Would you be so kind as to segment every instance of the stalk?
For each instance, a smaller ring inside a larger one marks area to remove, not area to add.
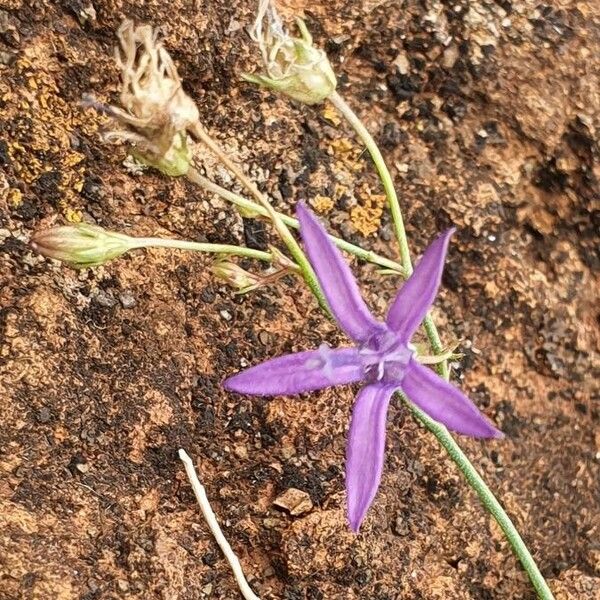
[[[296,262],[300,268],[303,277],[316,298],[319,304],[327,314],[331,314],[328,304],[320,287],[314,271],[308,259],[286,224],[272,206],[266,196],[261,193],[256,186],[209,135],[198,121],[190,130],[193,136],[205,144],[226,167],[244,186],[260,205],[264,208],[278,233]]]
[[[481,502],[497,522],[527,574],[539,598],[543,600],[555,600],[553,595],[523,539],[498,500],[449,432],[446,427],[435,421],[417,407],[405,396],[401,395],[403,401],[420,422],[431,432],[432,432],[463,474],[471,487],[477,494]]]
[[[392,217],[395,232],[399,245],[401,261],[404,272],[407,277],[411,275],[413,271],[412,263],[402,213],[391,175],[382,155],[373,137],[352,109],[338,93],[335,91],[327,98],[347,120],[365,145],[371,156],[384,188]],[[436,354],[442,352],[443,346],[439,334],[431,316],[427,315],[424,321],[424,326],[433,350]],[[439,372],[445,379],[449,379],[449,371],[447,361],[441,361],[438,366]]]
[[[208,253],[232,255],[255,259],[271,263],[273,256],[268,252],[233,245],[205,243],[174,239],[148,237],[146,238],[132,238],[131,245],[132,249],[155,247],[175,249]]]
[[[404,394],[399,394],[403,401],[419,421],[435,436],[462,473],[471,487],[478,495],[483,505],[494,518],[502,530],[512,549],[528,576],[540,599],[545,600],[554,600],[552,593],[521,536],[500,503],[444,425],[435,421],[417,407]],[[384,188],[392,216],[395,232],[400,248],[401,262],[405,272],[410,275],[413,270],[402,214],[391,176],[383,157],[374,139],[364,125],[346,102],[334,91],[328,98],[332,103],[347,120],[364,143],[372,158]],[[429,314],[424,321],[424,327],[434,352],[439,355],[443,349],[437,329]],[[440,373],[445,379],[449,379],[449,370],[446,361],[442,361],[439,366]]]
[[[244,209],[255,212],[263,216],[268,217],[269,213],[263,206],[245,198],[216,184],[209,179],[200,174],[200,172],[191,165],[186,175],[189,181],[199,186],[229,202]],[[336,246],[345,251],[361,259],[389,270],[389,274],[398,274],[404,276],[404,269],[399,263],[369,250],[364,249],[340,238],[330,235],[329,237]],[[277,212],[278,215],[285,225],[294,229],[299,229],[299,224],[296,218]]]

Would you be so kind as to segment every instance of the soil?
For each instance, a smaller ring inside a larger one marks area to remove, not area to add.
[[[83,93],[117,102],[119,79],[112,57],[116,29],[124,17],[158,24],[206,126],[283,211],[291,213],[297,200],[311,202],[336,233],[394,258],[397,252],[378,180],[359,142],[328,106],[301,106],[240,81],[241,73],[259,69],[259,56],[245,28],[252,22],[255,0],[109,0],[1,0],[0,21],[0,496],[0,599],[233,599],[239,597],[231,572],[202,520],[176,451],[182,446],[195,460],[217,515],[254,588],[263,599],[532,599],[534,594],[502,534],[434,439],[398,405],[391,408],[383,485],[358,537],[346,528],[343,473],[345,437],[355,389],[341,388],[296,398],[262,399],[225,394],[219,382],[242,367],[290,351],[346,342],[299,281],[289,278],[241,297],[212,279],[207,256],[160,250],[134,253],[96,269],[77,272],[34,255],[26,243],[33,232],[56,223],[84,220],[129,233],[265,246],[277,242],[267,223],[241,217],[231,207],[182,178],[173,180],[151,171],[136,173],[125,165],[127,150],[101,141],[108,120],[79,105]],[[599,327],[598,274],[600,87],[600,5],[594,0],[311,0],[281,3],[285,18],[303,13],[317,43],[326,49],[339,76],[339,89],[381,143],[399,191],[415,256],[446,226],[457,225],[435,314],[445,343],[463,339],[453,378],[508,436],[500,442],[459,441],[507,509],[559,599],[600,599],[598,374]],[[381,315],[400,282],[354,260],[353,266],[372,308]],[[202,147],[196,150],[207,175],[230,188],[239,190]],[[290,514],[275,499],[292,488],[310,495]]]

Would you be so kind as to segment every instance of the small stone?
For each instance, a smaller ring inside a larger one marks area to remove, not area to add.
[[[88,473],[90,468],[89,465],[86,463],[79,463],[76,465],[76,469],[83,474]]]
[[[270,341],[270,337],[269,333],[265,331],[261,331],[258,335],[258,338],[261,344],[265,346],[268,346]]]
[[[223,319],[224,319],[227,321],[231,321],[233,317],[231,313],[229,311],[225,310],[220,310],[219,313]]]
[[[103,290],[98,290],[95,295],[94,299],[99,305],[106,308],[110,308],[114,307],[117,301],[111,294]]]
[[[290,459],[294,456],[296,455],[296,450],[294,446],[292,445],[286,445],[282,447],[281,451],[281,455],[285,460],[289,460]]]
[[[129,585],[127,581],[122,579],[118,579],[117,582],[117,586],[119,590],[123,592],[127,592],[129,589]]]
[[[263,519],[263,524],[266,529],[276,529],[279,525],[279,520],[272,518],[267,518]]]
[[[133,308],[136,304],[136,300],[132,292],[128,290],[119,293],[119,300],[123,308],[128,309]]]
[[[37,422],[42,424],[47,423],[50,421],[51,417],[51,413],[50,409],[46,407],[43,407],[38,410],[36,414],[36,418]]]
[[[407,522],[400,513],[398,514],[392,524],[392,529],[393,533],[399,536],[406,536],[409,532],[409,527]]]
[[[307,513],[313,508],[313,504],[309,494],[301,490],[294,488],[289,488],[279,496],[278,496],[273,503],[276,507],[284,509],[292,515],[296,516]]]
[[[397,68],[399,73],[406,76],[410,71],[410,63],[406,54],[402,52],[398,54],[393,63]]]
[[[234,453],[238,458],[243,459],[247,459],[248,457],[248,451],[246,446],[242,444],[238,444],[234,446]]]
[[[8,66],[12,66],[16,60],[18,54],[6,51],[0,51],[0,63],[5,65]]]
[[[209,583],[202,587],[202,593],[207,596],[212,594],[213,587],[213,583]]]

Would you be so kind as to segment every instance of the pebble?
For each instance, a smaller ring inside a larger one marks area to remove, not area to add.
[[[36,420],[40,423],[44,424],[49,422],[51,418],[51,413],[50,409],[46,407],[42,407],[37,411],[36,416]]]
[[[110,308],[114,307],[117,301],[111,294],[103,290],[98,290],[95,295],[94,299],[99,305],[106,308]]]
[[[313,508],[313,504],[309,494],[307,492],[294,488],[289,488],[274,500],[273,504],[278,507],[283,509],[290,513],[291,515],[296,516],[307,513]]]
[[[392,529],[393,533],[399,536],[406,536],[409,532],[409,527],[407,522],[399,513],[392,524]]]
[[[229,311],[225,310],[222,310],[218,312],[222,317],[224,319],[227,321],[231,321],[233,317],[231,313]]]
[[[136,299],[131,291],[127,290],[120,293],[119,296],[119,300],[123,308],[128,309],[133,308],[136,304]]]

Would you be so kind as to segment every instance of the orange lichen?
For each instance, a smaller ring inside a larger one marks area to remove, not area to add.
[[[22,202],[22,192],[18,189],[12,188],[7,191],[7,200],[9,205],[13,208],[17,208]]]
[[[366,190],[361,196],[361,202],[352,208],[350,212],[350,216],[352,224],[356,230],[364,236],[368,236],[376,233],[380,225],[386,198],[385,195],[372,195]]]
[[[316,196],[309,201],[309,202],[312,207],[316,212],[321,214],[325,214],[329,212],[333,209],[334,205],[334,201],[330,197],[321,195],[316,195]]]
[[[85,155],[73,148],[73,134],[82,132],[86,135],[95,135],[100,121],[92,114],[82,112],[77,102],[71,103],[61,98],[61,84],[56,79],[56,73],[60,72],[60,67],[53,58],[58,40],[51,36],[43,39],[38,38],[26,47],[14,65],[15,74],[24,82],[22,88],[13,91],[0,86],[0,95],[4,101],[6,114],[13,124],[12,134],[7,144],[7,150],[13,175],[19,183],[28,186],[33,185],[43,174],[51,172],[57,173],[56,181],[57,191],[60,195],[59,205],[68,221],[80,220],[80,193],[83,188],[85,165]],[[10,205],[15,208],[20,204],[21,191],[15,190],[8,193]],[[39,201],[44,202],[44,198],[40,196]]]
[[[323,108],[323,117],[334,125],[337,126],[341,124],[341,120],[337,111],[332,105],[328,104]]]
[[[337,168],[341,170],[348,169],[355,172],[361,170],[361,164],[359,160],[361,153],[361,149],[355,145],[353,141],[347,138],[339,138],[331,141],[330,152],[337,160]]]

